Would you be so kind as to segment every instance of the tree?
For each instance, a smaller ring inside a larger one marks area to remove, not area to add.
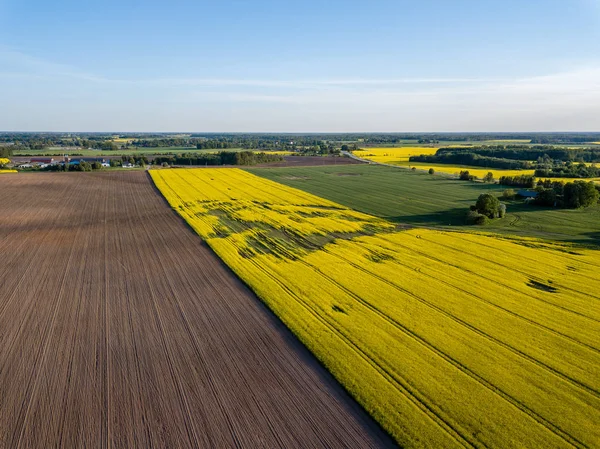
[[[538,191],[538,195],[535,199],[535,203],[542,206],[554,207],[557,203],[557,196],[556,192],[552,189],[543,189],[540,191]]]
[[[119,148],[114,142],[110,141],[105,141],[100,144],[100,148],[105,151],[117,151]]]
[[[506,205],[501,203],[498,210],[499,214],[499,218],[504,218],[506,214]]]
[[[474,180],[474,176],[469,173],[469,171],[464,170],[466,171],[461,171],[459,175],[459,179],[462,180],[470,181]]]
[[[466,220],[467,224],[472,225],[485,225],[487,224],[489,220],[486,216],[479,213],[476,211],[472,210],[467,213],[467,218]]]
[[[495,196],[486,193],[479,196],[477,201],[475,205],[477,212],[490,218],[498,218],[500,214],[500,207],[501,203]]]
[[[431,167],[428,171],[429,174],[431,175],[435,174],[435,170],[432,168]]]
[[[575,181],[576,182],[564,184],[564,203],[566,208],[583,208],[591,206],[597,203],[599,198],[599,194],[593,182]]]
[[[483,181],[487,183],[492,183],[494,180],[494,176],[492,172],[489,172],[484,176]]]
[[[345,152],[349,151],[349,146],[345,144],[341,146],[341,151],[347,151]]]
[[[10,147],[4,147],[0,146],[0,158],[7,158],[11,156],[12,156],[13,151],[12,150]]]

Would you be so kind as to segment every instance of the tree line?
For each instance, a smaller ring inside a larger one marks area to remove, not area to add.
[[[181,165],[185,166],[196,165],[200,166],[205,165],[253,165],[263,163],[275,162],[283,160],[283,156],[261,152],[242,151],[236,152],[221,151],[213,154],[184,153],[180,154],[157,156],[153,159],[153,164],[161,165]]]
[[[541,164],[535,169],[535,177],[551,177],[578,178],[591,178],[600,177],[600,168],[599,168],[593,164],[589,166],[584,163],[580,163],[576,164],[571,161],[564,162],[556,161],[549,164]]]
[[[532,188],[536,187],[536,178],[532,175],[521,175],[517,176],[501,176],[499,180],[499,184],[509,186],[515,187]]]
[[[600,161],[600,148],[570,148],[541,145],[525,146],[527,145],[495,145],[489,146],[466,147],[462,148],[454,147],[442,147],[436,151],[436,155],[456,153],[469,153],[489,157],[525,161],[535,161],[545,158],[549,158],[553,160],[568,161],[595,162]]]
[[[484,156],[468,152],[459,152],[439,153],[439,151],[434,155],[422,155],[409,157],[409,162],[417,162],[434,163],[479,166],[481,167],[518,170],[521,169],[533,169],[532,163],[528,161],[514,160],[494,157]]]
[[[8,158],[13,155],[13,151],[11,147],[7,146],[0,146],[0,158]]]
[[[589,207],[597,204],[600,195],[599,191],[599,187],[592,182],[578,181],[564,183],[559,181],[553,182],[549,180],[543,183],[538,183],[536,190],[538,193],[534,201],[537,204],[543,206],[566,208],[572,209]]]

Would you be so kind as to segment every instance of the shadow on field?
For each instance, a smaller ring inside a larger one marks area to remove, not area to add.
[[[483,193],[498,192],[511,188],[511,187],[491,183],[475,182],[469,182],[455,179],[450,181],[452,182],[460,183],[466,189],[471,189],[479,191]]]
[[[455,226],[466,225],[466,215],[469,209],[467,205],[466,207],[451,208],[451,209],[424,214],[412,215],[404,215],[385,217],[389,220],[395,223],[399,223],[415,225]]]
[[[591,232],[587,233],[584,233],[571,239],[565,240],[570,243],[577,244],[585,246],[590,246],[594,249],[600,250],[600,232]]]

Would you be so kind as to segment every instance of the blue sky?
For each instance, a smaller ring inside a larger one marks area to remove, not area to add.
[[[0,129],[52,131],[332,131],[600,131],[600,0],[535,0],[305,1],[144,1],[0,0]]]

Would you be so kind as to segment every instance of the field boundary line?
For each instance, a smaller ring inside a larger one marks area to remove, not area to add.
[[[362,402],[358,401],[353,393],[343,384],[338,379],[329,369],[325,362],[314,353],[303,339],[286,324],[275,310],[255,290],[235,269],[227,264],[219,255],[206,239],[199,234],[184,217],[174,205],[170,203],[166,197],[156,185],[148,170],[146,173],[155,192],[168,207],[173,215],[192,233],[193,237],[199,239],[201,243],[215,258],[223,269],[230,274],[247,289],[272,317],[278,321],[286,330],[314,359],[340,388],[347,393],[352,400],[359,408],[365,412],[375,425],[395,442],[396,440],[392,433],[377,420],[372,415]],[[418,403],[413,405],[423,413],[437,425],[441,425],[428,415],[427,408],[422,409],[423,405],[419,400]],[[389,380],[384,372],[376,368],[374,369],[381,374],[387,382],[397,389],[405,396],[399,386]],[[454,428],[446,429],[442,427],[445,432],[449,433],[451,438],[460,444],[462,441],[452,434]],[[183,205],[185,203],[173,188],[163,180],[171,191],[180,201]],[[362,358],[369,364],[372,364],[369,358],[363,355],[358,355]],[[308,313],[315,315],[306,305],[301,302],[301,306],[308,310]],[[342,335],[342,340],[351,347],[353,346],[352,342],[346,342]],[[321,323],[327,328],[332,327],[327,323]],[[283,290],[287,292],[287,287],[280,285]],[[332,333],[337,334],[337,332],[334,328]],[[318,322],[322,319],[317,316]],[[290,292],[294,298],[296,295]]]

